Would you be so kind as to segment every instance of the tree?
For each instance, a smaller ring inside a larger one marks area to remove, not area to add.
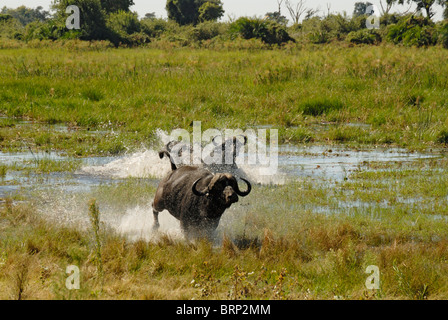
[[[112,13],[108,16],[107,23],[108,27],[122,37],[130,34],[137,33],[141,31],[141,26],[136,13],[128,12],[120,10],[119,11]]]
[[[101,4],[101,6],[106,12],[107,13],[117,12],[121,10],[122,11],[130,11],[130,7],[134,5],[134,1],[132,0],[100,0]]]
[[[399,1],[397,0],[388,0],[384,1],[386,2],[384,6],[382,0],[380,0],[380,4],[383,16],[384,15],[388,15],[393,6]]]
[[[403,2],[407,2],[408,4],[412,2],[416,4],[417,6],[417,10],[420,11],[424,10],[426,14],[426,19],[429,20],[435,15],[434,6],[437,3],[445,9],[444,13],[444,17],[447,18],[448,16],[448,1],[446,0],[399,0],[400,5],[405,3]]]
[[[301,16],[304,14],[306,10],[305,5],[305,1],[303,0],[299,0],[297,3],[293,4],[290,0],[286,0],[285,4],[289,13],[294,24],[298,24]]]
[[[310,8],[305,11],[305,15],[304,20],[309,20],[316,16],[319,11],[320,10],[316,9]]]
[[[419,11],[424,10],[426,14],[426,18],[429,19],[431,19],[435,14],[432,7],[436,2],[436,0],[411,0],[414,2],[417,4],[417,10]],[[409,2],[410,0],[408,0],[408,4]]]
[[[326,5],[327,9],[327,18],[330,16],[331,12],[331,3],[327,3]]]
[[[222,4],[217,2],[213,2],[207,1],[200,6],[199,11],[199,20],[200,22],[211,21],[216,21],[224,15],[224,10]]]
[[[278,12],[270,12],[266,13],[265,18],[265,19],[276,22],[277,23],[286,26],[288,23],[288,19],[284,16],[280,14],[280,12],[276,11]]]
[[[199,12],[199,7],[197,4],[198,0],[168,0],[166,5],[166,9],[168,14],[168,18],[175,21],[181,25],[192,24],[197,23],[199,15],[198,10]]]
[[[223,16],[224,12],[223,5],[221,0],[167,0],[166,9],[168,14],[168,18],[175,21],[181,25],[194,24],[205,21],[214,21],[218,19]]]
[[[277,0],[277,2],[278,10],[273,12],[267,12],[265,15],[265,19],[275,22],[282,25],[286,26],[288,22],[288,19],[284,16],[282,15],[281,10],[284,0]]]
[[[106,16],[104,11],[102,8],[100,0],[55,0],[52,7],[56,12],[55,20],[57,24],[65,28],[65,21],[68,16],[65,9],[70,5],[76,5],[80,10],[80,16],[81,28],[79,31],[79,38],[83,40],[105,40],[110,38],[111,34],[110,30],[106,27]]]
[[[34,9],[23,6],[21,6],[15,9],[3,7],[1,11],[2,14],[7,14],[11,16],[20,22],[24,26],[32,22],[36,21],[40,21],[42,22],[47,20],[50,16],[49,12],[43,10],[43,7],[39,6]]]
[[[278,13],[280,17],[281,15],[281,7],[284,1],[285,0],[277,0],[278,9]]]
[[[372,6],[372,3],[368,2],[356,2],[354,6],[353,16],[354,18],[366,14],[367,8],[370,6]]]

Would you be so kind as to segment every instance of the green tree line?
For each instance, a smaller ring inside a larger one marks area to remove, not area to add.
[[[267,45],[280,45],[290,42],[322,44],[338,41],[344,41],[350,44],[378,44],[384,41],[411,46],[424,46],[441,45],[448,49],[448,0],[389,0],[381,1],[380,29],[369,29],[366,24],[369,14],[366,9],[372,4],[368,2],[355,2],[352,16],[345,13],[331,13],[329,8],[327,14],[319,15],[317,10],[305,8],[303,0],[285,1],[292,23],[281,13],[281,6],[285,0],[277,0],[278,10],[274,12],[269,12],[263,17],[243,17],[225,22],[218,22],[225,14],[222,0],[166,0],[167,19],[157,18],[154,13],[148,13],[141,18],[129,9],[134,5],[133,0],[55,0],[52,5],[53,15],[39,7],[33,9],[22,6],[15,9],[3,7],[0,12],[0,39],[13,39],[21,41],[78,39],[83,40],[106,40],[116,46],[137,46],[162,40],[184,46],[221,41],[233,41],[237,39],[256,39]],[[81,28],[69,30],[65,23],[68,16],[65,9],[70,5],[76,5],[80,10]],[[391,13],[392,6],[406,4],[415,4],[416,12],[403,14]],[[436,12],[436,6],[443,10],[444,21],[433,22],[433,18]]]

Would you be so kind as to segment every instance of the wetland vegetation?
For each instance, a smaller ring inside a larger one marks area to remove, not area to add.
[[[365,46],[341,41],[321,44],[305,41],[270,47],[258,40],[206,41],[181,44],[182,38],[172,42],[163,36],[137,48],[116,48],[105,42],[31,40],[24,42],[8,39],[0,42],[0,299],[448,299],[448,160],[445,149],[448,141],[448,51],[439,46],[401,46],[389,42]],[[192,121],[202,121],[202,128],[278,129],[281,147],[279,170],[288,178],[280,183],[254,183],[252,194],[232,207],[224,216],[215,242],[186,242],[179,234],[176,222],[161,214],[162,235],[152,236],[150,205],[163,169],[154,152],[160,147],[160,130],[168,132],[176,128],[191,130]],[[80,267],[80,290],[68,290],[65,286],[69,264]],[[367,266],[378,265],[381,284],[378,290],[366,289]]]

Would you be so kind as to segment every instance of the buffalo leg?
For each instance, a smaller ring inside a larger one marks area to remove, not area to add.
[[[158,230],[160,226],[158,217],[159,213],[159,212],[153,209],[153,214],[154,220],[153,224],[152,229],[154,232],[158,231]]]

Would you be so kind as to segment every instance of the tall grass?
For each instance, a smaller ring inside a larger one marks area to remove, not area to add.
[[[102,251],[102,242],[100,236],[100,214],[98,206],[95,199],[89,200],[89,215],[91,226],[93,232],[94,238],[94,253],[95,257],[94,259],[97,266],[97,270],[98,276],[101,282],[101,287],[103,286],[104,274],[103,266]]]
[[[447,297],[446,256],[448,248],[446,224],[444,220],[432,219],[433,212],[446,216],[446,170],[440,169],[445,160],[415,162],[406,169],[395,164],[384,165],[373,172],[361,171],[351,175],[350,179],[337,183],[314,184],[306,180],[282,186],[259,186],[253,190],[249,206],[242,205],[225,214],[221,228],[226,233],[220,245],[204,241],[190,243],[163,237],[157,242],[129,241],[112,231],[104,236],[99,207],[110,197],[116,197],[116,188],[99,187],[100,199],[90,201],[88,205],[90,223],[86,229],[72,225],[67,227],[42,220],[32,205],[7,203],[0,211],[3,231],[1,237],[0,288],[11,288],[0,292],[0,297],[10,298],[133,299],[395,299],[443,299]],[[65,279],[59,271],[72,264],[78,265],[82,273],[80,291],[70,292],[64,287]],[[367,265],[378,265],[382,282],[380,291],[369,291],[365,287]],[[337,208],[341,202],[356,204],[358,200],[370,204],[364,207],[346,206],[340,212]],[[139,191],[142,186],[136,181],[123,183],[122,188]],[[327,208],[327,215],[314,211],[318,208]],[[414,202],[400,202],[396,198],[411,198]],[[136,198],[122,200],[132,205]],[[445,206],[445,211],[437,209]]]
[[[90,145],[98,144],[101,151],[112,154],[120,153],[154,137],[154,129],[190,128],[191,121],[202,121],[205,128],[244,127],[269,124],[278,127],[300,126],[307,128],[321,122],[375,124],[376,139],[368,140],[354,137],[354,142],[379,144],[383,141],[404,146],[427,146],[441,143],[438,137],[440,124],[446,124],[448,73],[444,51],[434,48],[423,49],[386,46],[347,48],[341,45],[267,50],[147,49],[113,49],[94,51],[72,51],[66,48],[6,49],[0,52],[0,79],[4,85],[0,97],[0,114],[9,117],[19,117],[49,123],[65,123],[71,126],[89,129],[107,127],[120,135],[99,137],[88,138]],[[52,145],[65,149],[75,148],[75,143],[65,141],[81,133],[73,132],[65,138],[51,133],[37,137],[34,142],[40,149]],[[313,134],[313,141],[325,141],[334,139],[324,131]],[[6,137],[21,130],[16,127],[0,128]],[[100,152],[94,148],[82,147],[76,153],[85,154]],[[419,97],[418,103],[410,102],[413,97]],[[7,138],[0,142],[7,146]]]

